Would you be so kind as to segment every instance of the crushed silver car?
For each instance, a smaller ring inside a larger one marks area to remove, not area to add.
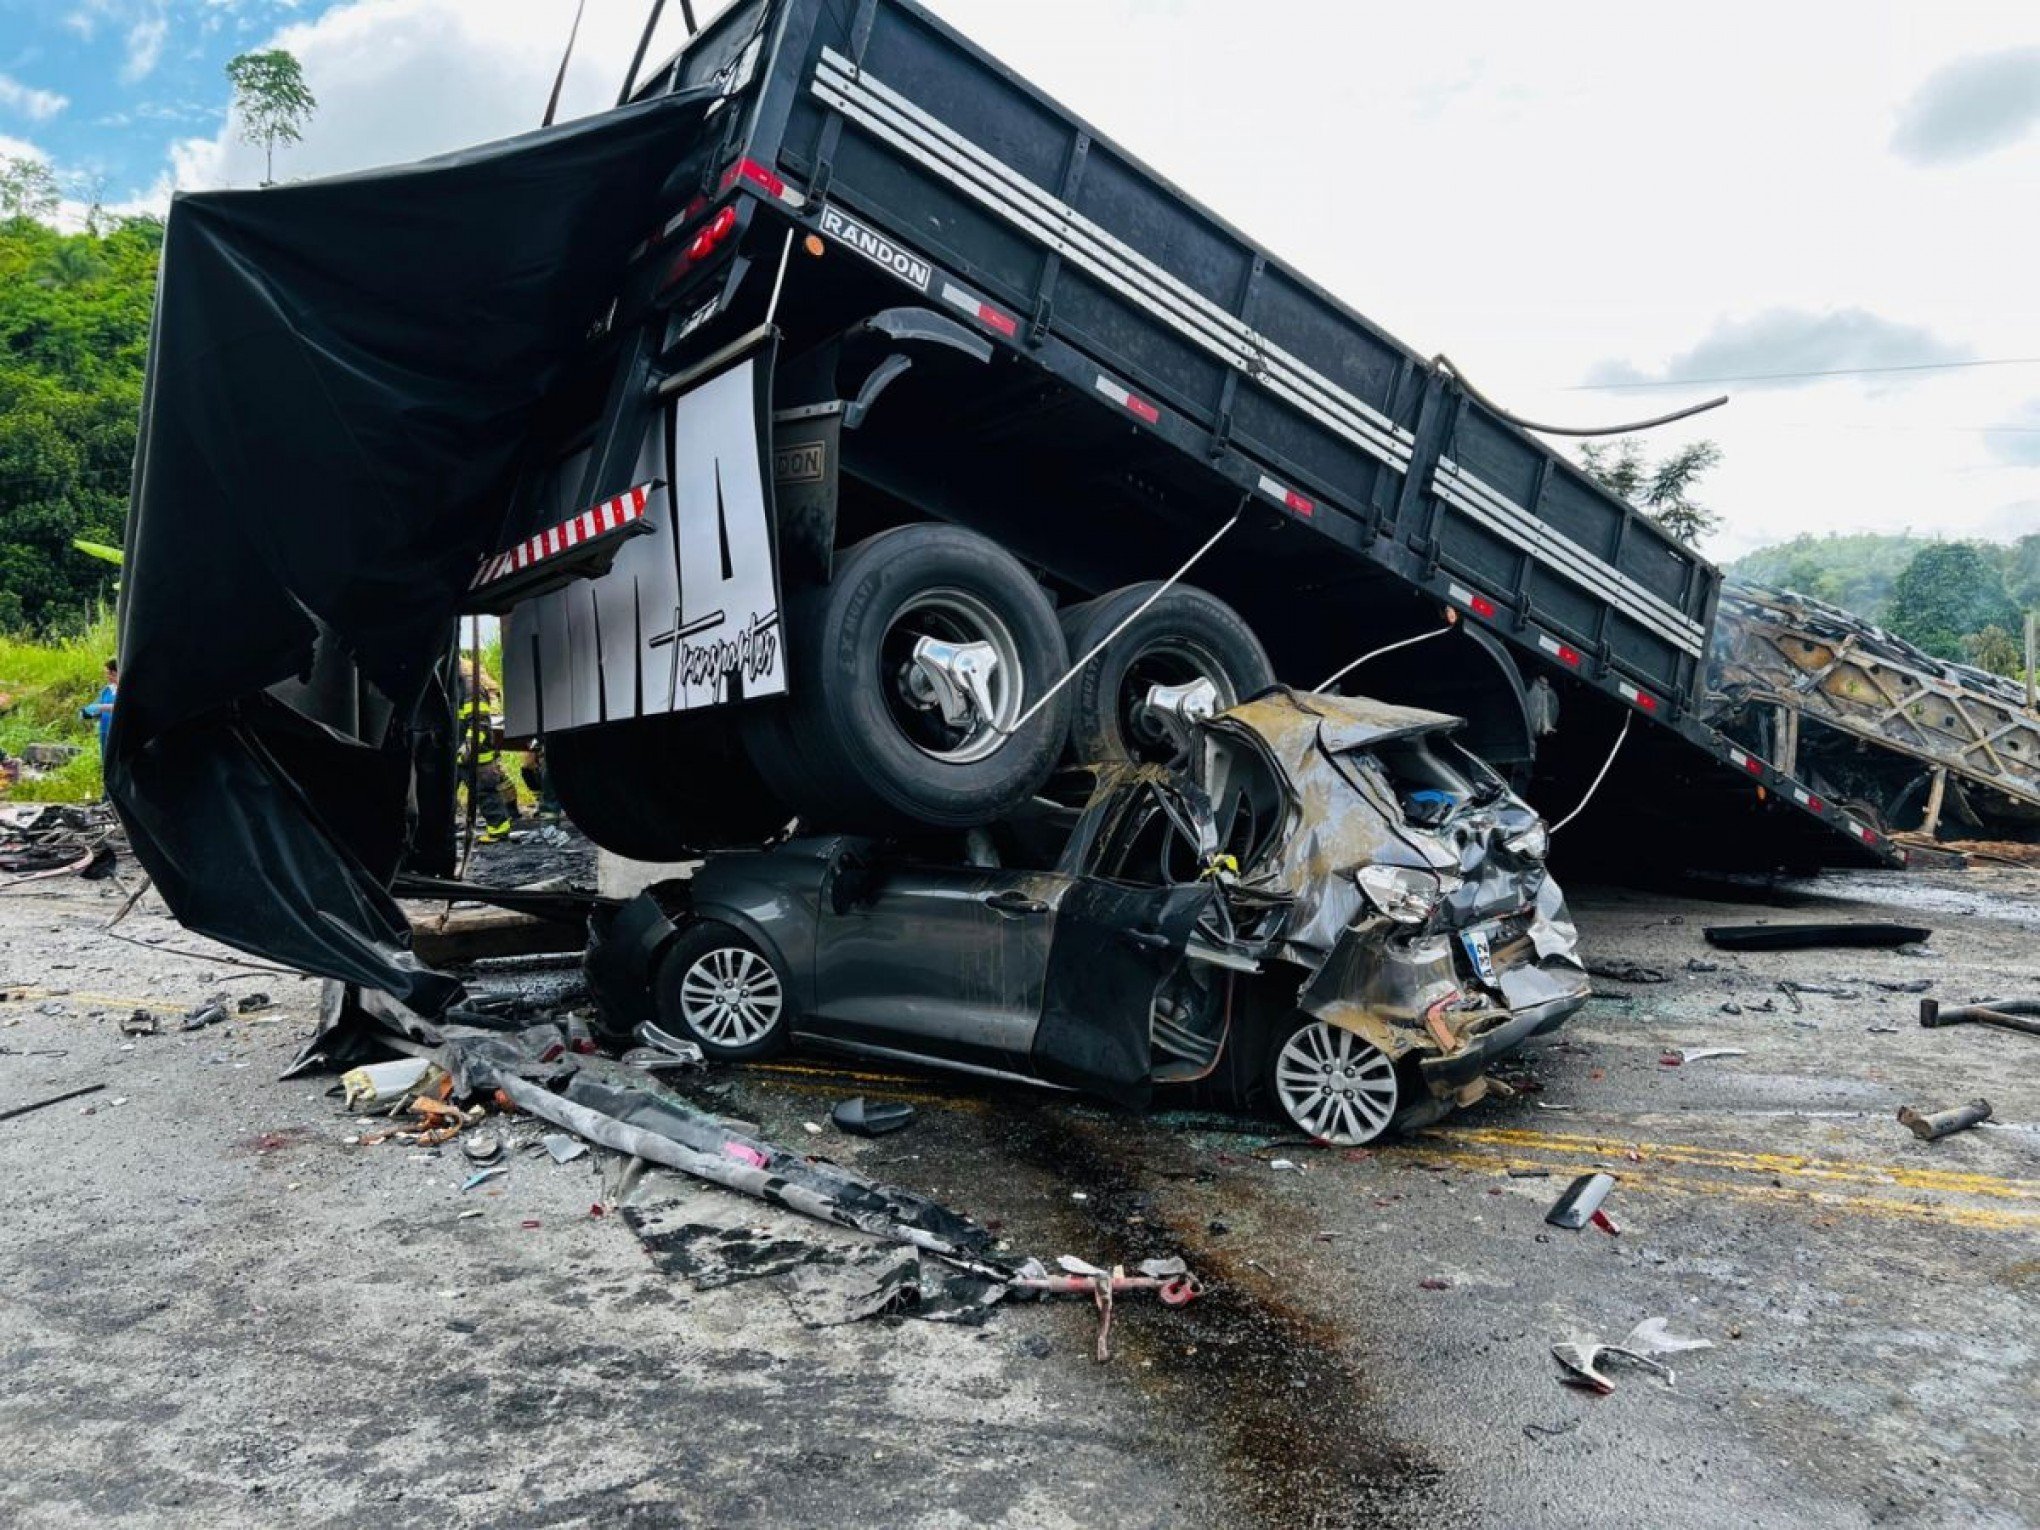
[[[1457,718],[1358,699],[1276,689],[1212,717],[1179,716],[1185,751],[1174,765],[1098,765],[1080,809],[1044,804],[988,829],[928,842],[819,836],[710,860],[689,880],[663,884],[613,912],[590,943],[589,975],[610,1025],[621,1033],[650,1018],[730,1061],[806,1044],[1086,1091],[1132,1105],[1148,1104],[1158,1087],[1196,1091],[1232,1106],[1272,1110],[1314,1139],[1356,1145],[1479,1099],[1492,1064],[1574,1013],[1589,991],[1561,893],[1544,868],[1546,831],[1538,815],[1451,737]]]

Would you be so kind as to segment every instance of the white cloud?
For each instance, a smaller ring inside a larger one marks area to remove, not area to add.
[[[60,93],[27,85],[4,73],[0,73],[0,107],[17,112],[36,122],[46,121],[63,111],[69,103],[68,98]]]
[[[1902,108],[1891,145],[1898,154],[1920,165],[1935,165],[1971,159],[2021,141],[2040,121],[2040,45],[1961,57],[1931,74]]]
[[[167,16],[159,12],[134,23],[127,32],[125,43],[125,57],[121,71],[121,79],[128,83],[138,82],[153,72],[161,57],[167,38],[169,24]]]
[[[396,163],[537,128],[572,20],[573,8],[550,0],[350,0],[307,22],[288,25],[263,44],[286,48],[298,58],[319,107],[300,144],[278,149],[278,176],[304,178]],[[611,106],[645,16],[638,4],[589,5],[577,42],[560,115],[568,117]],[[256,184],[263,174],[261,149],[242,143],[230,123],[211,139],[181,139],[171,150],[177,189]]]

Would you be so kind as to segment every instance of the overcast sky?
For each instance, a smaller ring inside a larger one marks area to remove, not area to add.
[[[934,9],[1179,184],[1425,354],[1445,351],[1484,391],[1529,417],[1589,425],[1638,417],[1725,390],[1734,401],[1702,420],[1652,435],[1662,449],[1711,435],[1727,452],[1705,495],[1726,521],[1706,550],[1721,559],[1801,531],[1896,530],[2005,538],[2040,529],[2040,4],[1723,1],[1704,7],[1468,0],[1447,6],[1336,6],[1304,0],[935,0]],[[109,201],[147,203],[179,187],[253,183],[261,156],[230,137],[221,64],[236,50],[276,42],[297,52],[323,107],[304,144],[279,154],[279,175],[302,176],[398,160],[520,130],[536,122],[574,10],[567,0],[0,0],[0,153],[43,154],[67,174],[98,175]],[[590,0],[567,105],[589,111],[612,99],[646,0]]]

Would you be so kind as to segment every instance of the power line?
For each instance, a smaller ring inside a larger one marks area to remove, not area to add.
[[[1827,378],[1833,377],[2040,364],[2040,357],[2026,357],[1830,369],[1822,370],[1733,375],[1612,383],[1574,385],[1559,391],[1627,391],[1677,387]]]

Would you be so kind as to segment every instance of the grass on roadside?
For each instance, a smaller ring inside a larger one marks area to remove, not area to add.
[[[40,742],[77,745],[81,753],[64,767],[35,781],[23,780],[2,795],[13,801],[92,801],[102,794],[95,723],[79,715],[80,709],[95,699],[103,682],[103,663],[115,650],[115,622],[108,612],[77,636],[45,639],[0,634],[0,697],[12,700],[0,703],[0,750],[18,757],[28,744]]]

